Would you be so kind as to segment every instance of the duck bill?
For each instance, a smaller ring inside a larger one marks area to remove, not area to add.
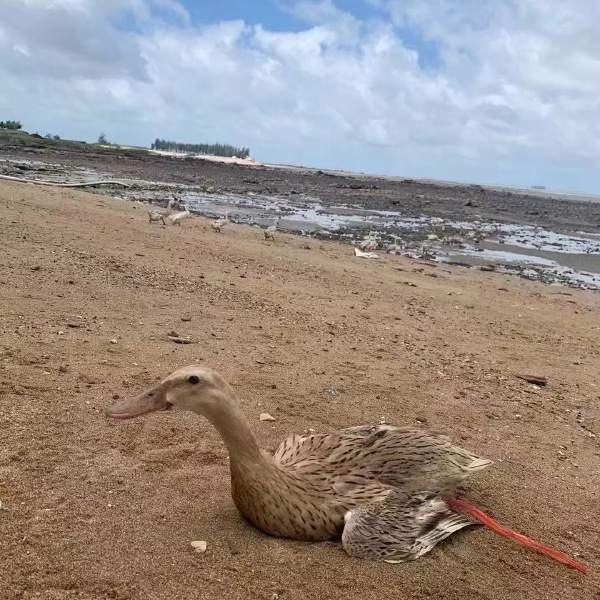
[[[166,389],[161,384],[147,390],[135,397],[112,405],[106,411],[107,416],[118,419],[127,419],[137,417],[151,412],[168,410],[172,406],[166,399]]]

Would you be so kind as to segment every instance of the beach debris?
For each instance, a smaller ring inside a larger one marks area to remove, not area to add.
[[[181,336],[175,332],[173,331],[168,334],[167,335],[167,339],[175,343],[180,344],[190,344],[192,343],[191,336]]]
[[[190,542],[190,544],[195,551],[196,552],[202,554],[206,552],[207,548],[207,542],[205,541],[194,541]]]
[[[267,422],[273,422],[277,420],[273,417],[273,416],[268,413],[261,413],[259,417],[260,421]]]
[[[381,257],[374,252],[364,252],[360,250],[361,249],[355,247],[354,249],[355,255],[356,257],[370,259],[378,259]]]
[[[518,378],[526,381],[529,383],[540,386],[546,386],[548,382],[546,378],[541,376],[522,374],[514,374]]]

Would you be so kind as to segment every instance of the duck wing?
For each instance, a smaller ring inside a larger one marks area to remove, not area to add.
[[[376,481],[385,486],[416,490],[451,490],[472,473],[491,465],[492,461],[480,457],[452,443],[447,436],[438,432],[384,425],[364,425],[325,434],[293,435],[283,441],[273,457],[276,464],[299,474],[318,476],[332,485],[338,494],[347,495],[370,482]]]
[[[352,557],[396,563],[413,560],[427,553],[438,543],[456,531],[478,522],[465,515],[453,512],[439,494],[426,491],[406,492],[393,488],[383,500],[366,503],[346,513],[342,541],[345,551]]]

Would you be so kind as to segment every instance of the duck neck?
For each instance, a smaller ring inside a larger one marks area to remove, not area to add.
[[[262,461],[263,457],[255,437],[232,389],[230,388],[225,393],[217,391],[218,397],[213,405],[219,408],[211,412],[207,417],[220,434],[229,452],[231,462],[244,463],[248,464]]]

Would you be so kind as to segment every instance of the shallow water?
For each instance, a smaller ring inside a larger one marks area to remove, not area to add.
[[[600,236],[580,232],[576,235],[552,231],[537,227],[485,221],[443,221],[423,215],[418,218],[404,218],[400,212],[367,210],[361,207],[344,205],[325,207],[318,198],[299,195],[286,198],[249,193],[244,195],[187,193],[182,198],[192,210],[209,217],[223,217],[226,213],[233,222],[266,226],[276,217],[280,217],[279,228],[315,237],[335,239],[355,244],[367,237],[377,240],[380,249],[389,244],[396,244],[394,252],[398,254],[447,262],[464,262],[473,266],[494,265],[498,271],[519,275],[526,278],[590,289],[600,289]],[[443,237],[461,236],[456,244],[443,243]],[[432,235],[438,236],[438,240],[427,240]],[[477,243],[468,236],[481,238]]]

